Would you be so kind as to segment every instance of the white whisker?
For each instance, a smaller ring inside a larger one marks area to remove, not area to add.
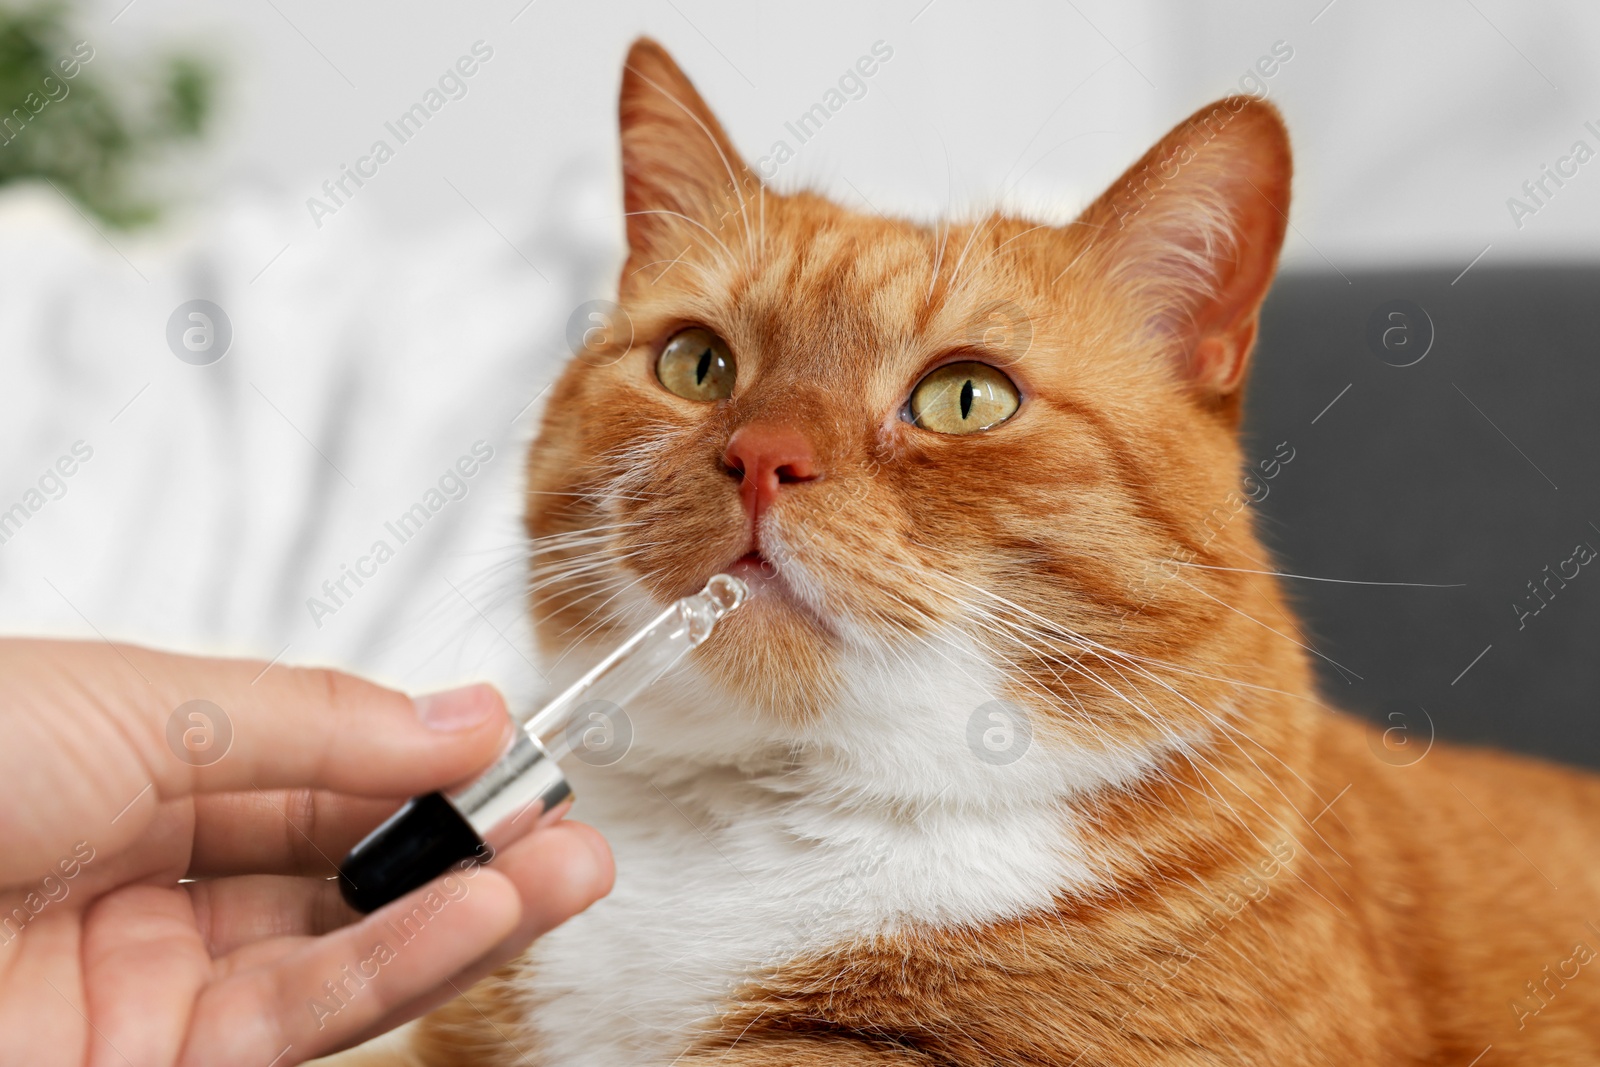
[[[1295,574],[1279,571],[1224,567],[1172,560],[1177,565],[1199,569],[1259,575],[1302,580],[1354,585],[1420,588],[1465,588],[1467,583],[1430,583],[1353,580]]]

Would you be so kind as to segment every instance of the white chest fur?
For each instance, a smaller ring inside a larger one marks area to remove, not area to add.
[[[533,980],[544,1003],[533,1020],[545,1063],[590,1067],[669,1063],[715,1020],[720,1003],[744,980],[801,952],[839,944],[908,919],[977,921],[1045,906],[1055,892],[1082,879],[1060,815],[989,827],[923,814],[921,826],[873,836],[842,824],[833,839],[806,841],[792,831],[793,818],[741,802],[737,786],[664,795],[638,783],[608,795],[605,806],[628,805],[634,817],[615,822],[592,809],[586,812],[606,831],[617,857],[618,879],[612,896],[542,941],[535,950]],[[737,809],[737,821],[729,823],[727,808]]]
[[[720,753],[754,743],[749,719],[726,707],[713,716],[679,698],[636,712],[637,752],[604,771],[578,766],[572,776],[579,801],[575,815],[600,827],[614,847],[618,873],[613,895],[534,946],[527,978],[540,1003],[529,1021],[542,1064],[566,1067],[638,1067],[669,1064],[711,1026],[727,996],[748,979],[791,958],[916,921],[951,928],[1047,908],[1056,896],[1096,884],[1064,797],[1142,774],[1154,764],[1152,753],[1053,753],[1037,741],[1023,759],[1002,767],[974,756],[969,725],[973,710],[992,698],[996,680],[973,655],[955,671],[956,658],[943,653],[924,662],[901,658],[902,677],[879,662],[862,671],[860,692],[844,695],[831,721],[840,734],[810,747],[788,738],[784,762],[765,774],[691,762],[690,751]],[[673,722],[672,744],[651,746],[650,733]],[[676,687],[678,694],[707,689],[690,676]],[[667,760],[650,754],[675,748]]]

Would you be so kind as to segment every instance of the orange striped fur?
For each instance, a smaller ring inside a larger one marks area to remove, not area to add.
[[[416,1061],[438,1067],[472,1064],[972,1065],[1323,1064],[1597,1064],[1600,1054],[1600,782],[1522,758],[1438,746],[1419,762],[1392,760],[1369,728],[1319,702],[1298,629],[1240,496],[1240,386],[1286,225],[1291,171],[1287,135],[1275,109],[1244,97],[1217,102],[1175,128],[1072,225],[1052,228],[1005,215],[929,226],[763,188],[666,52],[641,40],[628,56],[620,104],[629,247],[611,346],[574,362],[555,386],[528,464],[534,617],[545,649],[577,665],[745,551],[748,522],[722,452],[740,427],[777,422],[805,433],[820,476],[782,488],[763,520],[763,549],[781,576],[698,653],[690,675],[640,702],[633,753],[579,783],[578,811],[618,842],[618,894],[420,1027]],[[1007,423],[964,437],[930,432],[900,417],[912,386],[952,353],[998,366],[1018,384],[1022,406]],[[738,362],[733,396],[710,404],[676,397],[655,380],[655,359],[667,337],[692,324],[718,333]],[[1021,760],[991,766],[968,749],[976,693],[1026,708],[1033,737]],[[806,865],[816,856],[868,856],[829,880]],[[1059,860],[1057,884],[1028,882]]]

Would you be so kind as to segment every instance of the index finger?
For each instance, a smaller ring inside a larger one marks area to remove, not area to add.
[[[509,716],[503,697],[489,685],[479,684],[417,698],[337,670],[266,665],[258,661],[200,658],[131,648],[111,649],[90,645],[74,650],[103,660],[90,685],[98,679],[103,714],[120,719],[124,728],[133,728],[153,780],[164,797],[238,790],[306,787],[370,797],[404,797],[469,777],[497,757],[509,734]],[[132,687],[124,671],[116,684],[114,654],[124,651],[149,683]],[[205,746],[191,749],[185,736],[186,722],[210,735]]]
[[[6,859],[19,878],[49,866],[89,826],[103,827],[94,845],[116,851],[137,837],[163,802],[203,793],[305,788],[376,798],[402,798],[468,780],[500,754],[511,730],[505,702],[492,687],[477,685],[414,700],[403,693],[337,671],[270,666],[259,662],[200,658],[105,643],[0,639],[0,676],[8,678],[9,718],[20,741],[0,759],[10,790],[38,809],[16,812],[15,854]]]

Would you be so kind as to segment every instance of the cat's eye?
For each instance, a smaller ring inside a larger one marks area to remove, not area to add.
[[[987,364],[968,361],[948,364],[937,368],[922,379],[912,391],[909,406],[910,420],[917,426],[937,432],[951,434],[968,434],[991,428],[1010,418],[1020,405],[1020,396],[1013,382],[1002,372]]]
[[[672,393],[690,400],[714,401],[731,396],[736,376],[736,368],[732,355],[723,341],[708,330],[696,327],[682,330],[670,339],[658,358],[656,372],[659,380]]]

